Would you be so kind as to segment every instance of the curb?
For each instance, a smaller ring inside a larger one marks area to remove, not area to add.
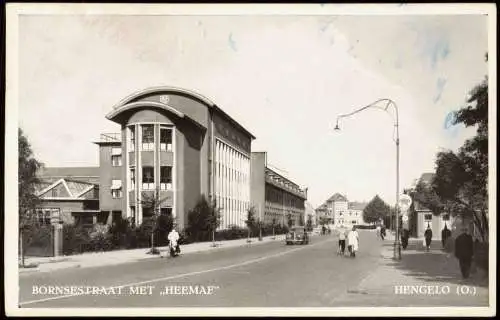
[[[161,257],[158,255],[148,255],[144,257],[136,257],[129,259],[121,260],[95,265],[86,265],[82,263],[75,262],[75,265],[63,266],[57,266],[58,262],[69,262],[70,258],[66,257],[59,259],[63,261],[51,261],[43,263],[39,263],[39,266],[34,268],[18,268],[20,274],[42,273],[65,269],[98,267],[118,265],[126,263],[143,261]],[[279,241],[284,241],[285,238],[278,235],[275,239],[270,239],[263,238],[263,241],[258,241],[258,239],[254,239],[250,242],[244,242],[239,244],[226,246],[223,244],[216,242],[217,246],[213,248],[211,242],[206,243],[207,246],[201,246],[200,248],[185,252],[182,254],[188,254],[202,252],[209,252],[213,250],[231,248],[244,247]],[[167,247],[159,247],[160,252],[167,252]],[[53,267],[45,269],[46,268],[40,268],[41,265],[52,265]],[[149,248],[143,248],[146,250]],[[166,256],[162,256],[163,259]]]

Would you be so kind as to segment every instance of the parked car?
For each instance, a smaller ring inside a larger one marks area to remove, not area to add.
[[[308,244],[309,242],[309,236],[304,226],[297,226],[296,227],[292,227],[286,236],[286,243],[287,245],[294,244]]]

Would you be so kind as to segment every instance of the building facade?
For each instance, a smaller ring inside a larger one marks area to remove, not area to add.
[[[433,235],[433,239],[441,239],[441,232],[445,226],[451,230],[454,223],[453,219],[448,212],[444,212],[439,215],[435,215],[412,196],[412,204],[409,210],[409,217],[408,226],[411,235],[418,238],[424,238],[424,233],[427,228],[431,228]],[[426,184],[430,184],[434,176],[434,173],[424,173],[417,181]],[[411,196],[413,190],[409,188],[408,192]]]
[[[318,217],[326,217],[331,225],[345,225],[349,226],[358,225],[365,225],[366,223],[363,218],[363,211],[367,204],[364,202],[349,202],[346,196],[339,193],[335,193],[320,206],[316,210]]]
[[[103,217],[99,209],[99,200],[98,167],[68,167],[64,168],[42,168],[37,174],[41,182],[37,187],[36,194],[40,199],[35,211],[36,216],[41,225],[56,225],[60,223],[66,223],[70,224],[80,222],[87,224],[91,224],[97,222],[106,221],[107,217]]]
[[[119,216],[133,219],[136,224],[141,224],[144,218],[152,216],[152,210],[144,205],[145,198],[157,197],[161,200],[159,212],[163,214],[171,213],[180,229],[186,228],[188,211],[192,209],[203,194],[209,201],[215,201],[222,211],[222,226],[238,223],[250,205],[250,170],[251,142],[255,137],[208,99],[194,92],[183,89],[170,87],[160,87],[147,89],[131,95],[120,102],[105,117],[121,126],[119,133],[101,135],[101,139],[95,143],[99,146],[100,162],[99,194],[101,210],[107,212],[112,216]]]
[[[275,224],[288,225],[290,219],[293,226],[302,223],[306,224],[305,209],[305,202],[307,199],[307,189],[302,189],[295,183],[279,174],[275,171],[268,167],[266,152],[252,152],[251,157],[251,165],[252,169],[251,176],[251,203],[256,211],[256,215],[266,224],[271,224],[274,220]]]

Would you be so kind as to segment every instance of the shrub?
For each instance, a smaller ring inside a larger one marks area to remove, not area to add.
[[[223,240],[230,240],[246,238],[248,235],[248,230],[247,228],[243,228],[235,225],[231,225],[228,229],[222,230],[217,232],[217,235],[218,239]]]
[[[63,224],[63,254],[66,255],[81,253],[88,250],[88,246],[90,239],[87,228],[83,227],[79,225],[69,224]]]
[[[220,208],[218,208],[215,201],[211,203],[207,200],[205,196],[202,196],[193,209],[188,212],[188,225],[185,231],[190,240],[195,242],[212,240],[212,230],[215,230],[220,224],[221,219]]]
[[[53,231],[51,225],[43,225],[39,226],[35,225],[27,225],[23,230],[23,249],[25,254],[39,256],[51,256],[53,253]]]
[[[91,251],[108,251],[113,249],[112,235],[109,232],[109,226],[105,224],[95,224],[89,231],[89,245],[88,249]]]
[[[172,230],[173,224],[173,218],[171,214],[162,214],[158,216],[156,232],[155,233],[155,245],[159,246],[163,246],[168,245],[168,233]]]
[[[136,244],[137,248],[143,248],[150,247],[151,245],[151,234],[154,228],[155,223],[153,218],[149,217],[145,218],[144,218],[141,224],[137,229],[136,227]]]

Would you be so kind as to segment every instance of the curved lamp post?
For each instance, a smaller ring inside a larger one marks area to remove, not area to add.
[[[380,109],[390,114],[388,109],[391,105],[395,111],[394,127],[396,134],[396,138],[394,140],[396,144],[396,203],[395,207],[396,211],[396,234],[394,244],[393,258],[396,260],[401,260],[401,248],[399,230],[399,129],[398,108],[396,104],[393,100],[387,98],[383,98],[376,101],[366,106],[347,114],[343,114],[338,116],[334,130],[340,130],[339,125],[339,119],[349,117],[360,112],[369,108],[375,108]],[[386,106],[380,106],[383,102]]]

